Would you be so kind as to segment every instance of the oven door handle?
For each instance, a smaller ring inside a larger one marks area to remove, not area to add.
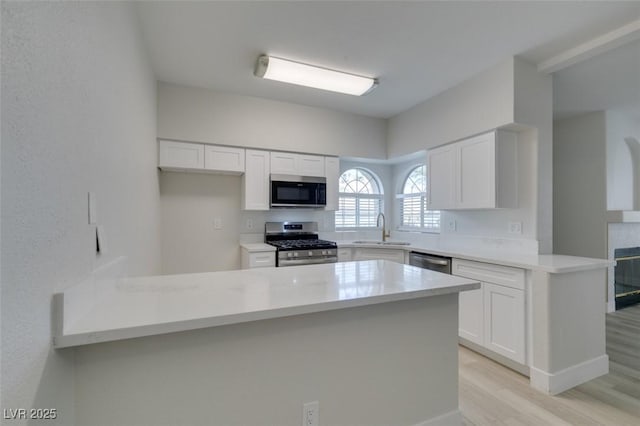
[[[278,260],[278,266],[290,266],[310,264],[337,263],[337,256],[331,256],[329,257],[320,258],[314,259],[294,259]]]

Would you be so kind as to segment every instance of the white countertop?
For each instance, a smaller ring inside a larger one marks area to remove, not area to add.
[[[245,249],[249,252],[251,253],[258,252],[272,252],[276,251],[276,247],[268,244],[262,243],[241,243],[240,246]]]
[[[65,347],[252,321],[440,295],[479,288],[479,283],[472,280],[456,277],[384,260],[348,262],[280,268],[273,268],[131,278],[114,281],[112,288],[100,291],[100,297],[91,296],[91,291],[71,289],[54,297],[58,321],[62,321],[54,340],[54,347]],[[80,303],[93,305],[72,321],[64,311],[65,307]],[[87,299],[78,301],[78,294]]]
[[[537,270],[552,273],[565,273],[604,268],[612,266],[613,262],[609,260],[561,255],[518,254],[518,253],[494,250],[487,250],[444,247],[433,244],[390,245],[353,243],[353,241],[337,241],[338,247],[353,248],[363,247],[370,248],[384,248],[401,249],[407,251],[413,251],[482,262],[533,270]]]

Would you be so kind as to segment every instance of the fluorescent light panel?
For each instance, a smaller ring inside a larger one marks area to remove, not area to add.
[[[270,56],[262,55],[258,59],[254,74],[258,77],[325,90],[359,96],[367,93],[377,86],[377,80],[373,78],[359,76],[347,73],[314,66]]]

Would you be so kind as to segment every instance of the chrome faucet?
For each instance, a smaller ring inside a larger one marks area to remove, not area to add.
[[[376,222],[376,226],[380,226],[380,218],[382,218],[382,241],[385,242],[387,238],[387,237],[391,236],[385,230],[385,225],[386,221],[385,216],[382,212],[380,212],[377,217]]]

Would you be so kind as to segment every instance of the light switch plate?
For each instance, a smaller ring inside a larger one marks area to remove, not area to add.
[[[94,192],[88,192],[88,220],[89,224],[96,224],[97,220],[97,201],[96,196]]]

